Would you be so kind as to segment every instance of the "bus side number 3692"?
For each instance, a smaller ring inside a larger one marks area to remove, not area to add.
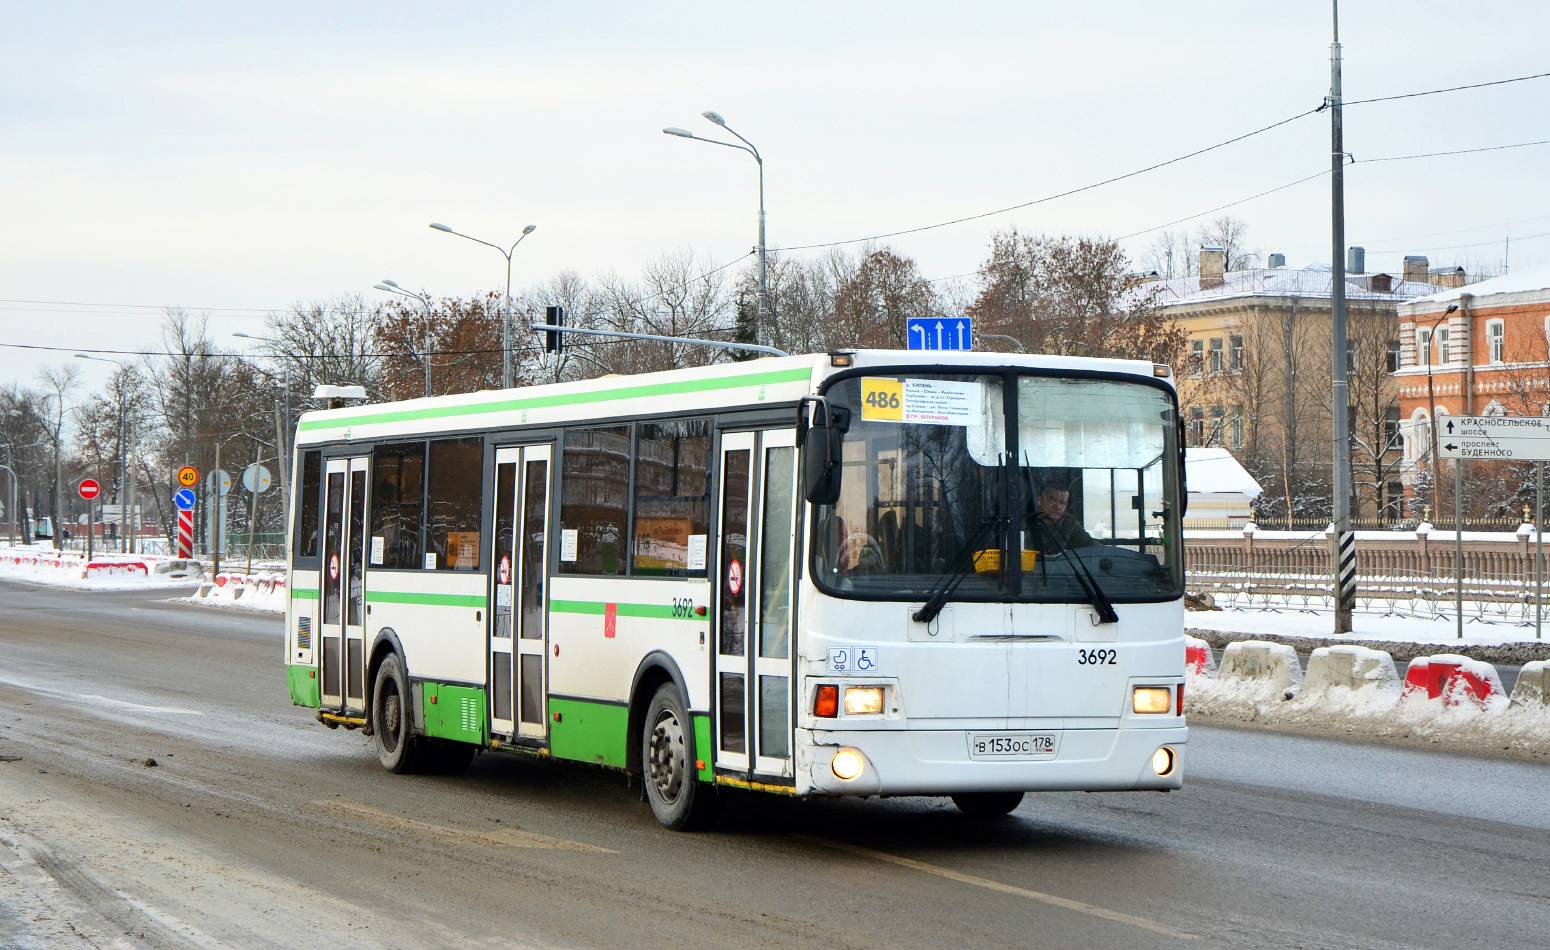
[[[1117,650],[1109,649],[1078,649],[1078,665],[1117,665]]]

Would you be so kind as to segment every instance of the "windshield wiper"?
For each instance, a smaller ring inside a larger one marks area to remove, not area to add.
[[[937,588],[927,599],[923,607],[912,614],[912,621],[927,623],[936,618],[957,586],[961,583],[973,566],[975,553],[990,532],[1002,520],[998,517],[985,520],[975,534],[940,576]]]
[[[1111,601],[1086,566],[1084,560],[1076,553],[1074,548],[1068,547],[1059,552],[1062,556],[1076,565],[1078,569],[1073,571],[1073,575],[1086,594],[1091,605],[1095,608],[1102,623],[1118,623],[1118,616]]]

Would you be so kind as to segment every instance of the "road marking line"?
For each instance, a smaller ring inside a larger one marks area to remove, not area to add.
[[[321,800],[313,802],[315,806],[353,818],[395,830],[446,837],[465,842],[490,843],[508,847],[575,851],[614,854],[613,850],[572,840],[547,836],[514,828],[503,828],[492,831],[474,831],[448,827],[396,816],[355,802],[340,800]]]
[[[57,689],[13,679],[0,678],[0,685],[48,696],[100,705],[146,712],[202,716],[206,714],[202,711],[178,707],[156,706],[115,699],[97,694],[83,695],[65,690]]]
[[[1198,939],[1200,935],[1177,930],[1154,921],[1081,902],[968,874],[931,864],[843,842],[807,835],[794,835],[796,839],[874,859],[880,861],[1000,892],[1024,897],[1080,913],[1140,928],[1167,936],[1183,939]]]
[[[121,891],[114,891],[116,895],[143,915],[203,950],[236,950],[232,946],[202,932],[175,917],[155,909],[129,896]]]

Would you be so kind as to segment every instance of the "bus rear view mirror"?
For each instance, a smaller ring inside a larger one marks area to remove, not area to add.
[[[803,398],[799,413],[798,441],[802,448],[802,482],[804,499],[816,505],[831,505],[837,502],[840,494],[842,466],[841,429],[827,401],[822,397]],[[808,404],[812,405],[810,425],[804,426],[800,423],[808,421]]]

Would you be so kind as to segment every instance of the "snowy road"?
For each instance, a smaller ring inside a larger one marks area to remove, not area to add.
[[[1184,791],[1172,794],[1031,796],[1010,820],[975,824],[934,799],[828,803],[740,800],[713,834],[666,833],[616,775],[586,768],[485,756],[462,778],[396,777],[382,773],[362,736],[323,729],[286,699],[277,619],[169,603],[166,593],[87,593],[0,582],[0,756],[20,760],[0,762],[0,947],[222,947],[747,946],[900,947],[1542,947],[1550,925],[1550,767],[1199,726],[1193,731]]]

